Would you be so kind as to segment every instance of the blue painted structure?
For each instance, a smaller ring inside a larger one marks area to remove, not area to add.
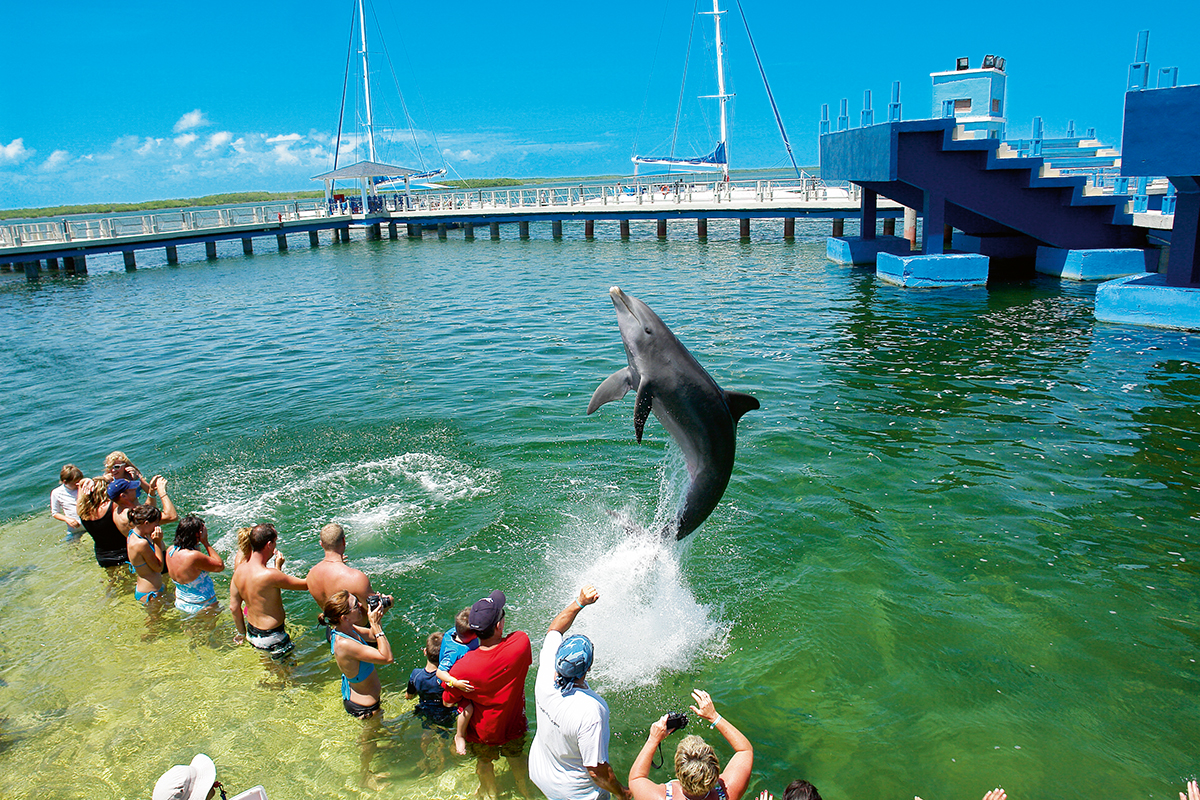
[[[1200,288],[1200,261],[1197,257],[1197,238],[1200,231],[1200,96],[1200,84],[1178,87],[1129,91],[1125,96],[1124,141],[1121,171],[1124,176],[1167,175],[1175,192],[1173,199],[1175,212],[1166,277],[1166,286]]]
[[[990,138],[1003,139],[1006,120],[1004,113],[1006,75],[1003,69],[1004,60],[988,55],[983,62],[987,66],[977,69],[959,69],[952,71],[931,73],[933,84],[931,117],[936,118],[954,118],[961,125],[966,136],[972,138]]]
[[[1127,197],[1085,195],[1086,177],[1080,176],[1042,178],[1039,174],[1044,162],[1041,158],[1000,158],[998,139],[955,139],[955,118],[884,123],[825,135],[820,138],[822,176],[832,180],[849,180],[863,187],[864,223],[877,194],[923,212],[923,253],[942,253],[943,225],[949,225],[981,240],[1002,240],[1007,254],[1032,260],[1039,245],[1070,249],[1144,247],[1145,232],[1133,227],[1124,207]]]

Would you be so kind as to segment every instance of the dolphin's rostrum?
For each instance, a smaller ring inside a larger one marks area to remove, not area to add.
[[[668,526],[663,532],[681,540],[697,528],[715,508],[727,486],[733,468],[737,422],[745,412],[760,408],[759,402],[749,394],[722,390],[653,310],[615,285],[609,292],[616,309],[619,328],[629,364],[603,381],[593,394],[586,413],[591,414],[602,405],[621,398],[631,389],[636,390],[634,424],[637,441],[641,441],[646,420],[652,411],[683,452],[691,481],[673,526]]]

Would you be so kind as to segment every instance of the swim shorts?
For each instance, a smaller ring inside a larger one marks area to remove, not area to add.
[[[357,718],[364,719],[381,710],[381,705],[379,701],[369,706],[365,706],[355,703],[348,699],[343,699],[343,705],[348,714]]]
[[[246,622],[247,631],[246,640],[254,647],[268,652],[273,659],[280,659],[294,651],[294,645],[282,624],[272,630],[261,630]]]
[[[473,742],[468,743],[468,751],[479,760],[495,761],[499,756],[503,756],[507,759],[523,755],[526,735],[522,734],[521,736],[499,745],[495,745]]]

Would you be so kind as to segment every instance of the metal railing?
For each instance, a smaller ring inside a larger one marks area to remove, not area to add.
[[[371,215],[450,214],[466,211],[506,213],[558,209],[577,212],[590,208],[605,210],[628,207],[686,204],[699,209],[737,203],[762,204],[808,202],[859,203],[861,188],[849,183],[829,184],[807,175],[802,180],[782,181],[763,180],[702,182],[645,178],[608,184],[445,191],[432,190],[367,197]],[[362,215],[362,197],[351,195],[327,201],[322,199],[102,217],[59,218],[0,226],[0,248],[50,243],[93,242],[166,234],[206,233],[234,227]]]

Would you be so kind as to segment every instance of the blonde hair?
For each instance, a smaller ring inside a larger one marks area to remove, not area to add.
[[[80,515],[87,516],[91,515],[108,500],[107,493],[107,487],[110,481],[106,476],[100,476],[93,479],[93,484],[89,491],[80,491],[77,497],[77,511]]]
[[[105,457],[105,468],[106,472],[110,472],[114,464],[121,463],[125,464],[129,466],[134,466],[127,456],[121,451],[114,451]]]
[[[720,772],[720,766],[714,750],[700,736],[690,735],[683,738],[677,747],[675,755],[675,773],[685,794],[694,797],[703,797],[717,784]]]
[[[250,534],[253,528],[248,526],[237,529],[237,547],[241,562],[247,560],[250,556],[252,549],[250,539]]]
[[[344,544],[345,540],[344,528],[339,524],[331,522],[327,524],[320,530],[319,539],[321,547],[327,551],[337,547],[340,543]]]

